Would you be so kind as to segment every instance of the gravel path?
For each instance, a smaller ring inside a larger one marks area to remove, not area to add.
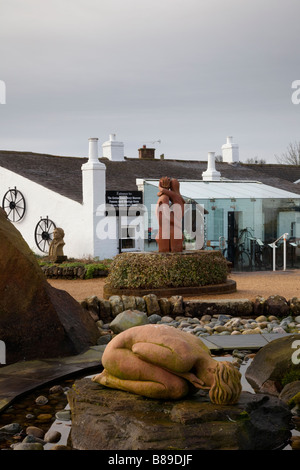
[[[300,270],[287,270],[287,271],[240,273],[231,273],[228,278],[236,281],[237,285],[237,292],[224,295],[204,295],[200,297],[187,297],[190,298],[209,299],[213,298],[224,299],[245,299],[254,300],[258,294],[266,298],[276,294],[281,295],[288,300],[294,297],[300,297]],[[49,279],[48,281],[52,286],[66,291],[77,300],[80,301],[90,296],[95,295],[99,298],[103,298],[103,288],[106,278],[97,278],[99,279],[81,280],[71,280]]]

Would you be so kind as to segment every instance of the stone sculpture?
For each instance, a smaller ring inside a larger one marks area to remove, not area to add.
[[[177,179],[171,179],[168,177],[162,177],[159,182],[159,187],[158,198],[156,209],[156,214],[159,224],[159,230],[156,239],[159,248],[159,252],[179,252],[183,251],[183,238],[182,223],[184,211],[184,200],[179,192],[180,185]]]
[[[208,389],[211,402],[218,404],[232,404],[237,402],[241,393],[240,372],[229,362],[213,360],[209,350],[198,337],[166,325],[159,325],[150,324],[130,328],[114,337],[107,346],[102,357],[103,371],[91,380],[110,388],[126,391],[154,399],[180,399],[191,393],[195,393],[200,389]]]
[[[63,239],[65,234],[64,235],[64,230],[61,228],[55,228],[54,232],[53,233],[53,239],[50,245],[49,250],[49,257],[52,262],[57,263],[65,261],[68,258],[64,255],[63,251],[63,247],[65,243]]]

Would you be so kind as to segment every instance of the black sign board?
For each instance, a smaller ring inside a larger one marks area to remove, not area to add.
[[[129,207],[133,205],[142,204],[143,204],[143,192],[141,191],[106,191],[106,203],[111,205],[115,207],[115,208],[124,207]]]

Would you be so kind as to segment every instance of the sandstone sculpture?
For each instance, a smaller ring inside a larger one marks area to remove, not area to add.
[[[184,202],[179,189],[180,185],[177,179],[171,179],[168,177],[162,177],[159,182],[159,187],[158,198],[156,209],[156,214],[159,224],[159,230],[156,239],[157,245],[158,243],[159,252],[179,252],[183,251],[183,237],[182,224],[184,209]]]
[[[50,245],[49,250],[49,259],[55,263],[65,261],[66,257],[63,252],[63,247],[65,244],[64,240],[64,236],[65,234],[63,229],[61,228],[55,228],[55,229],[53,233],[53,239]]]
[[[103,372],[92,378],[93,381],[108,387],[126,391],[154,399],[180,399],[191,393],[195,393],[200,389],[208,389],[211,402],[218,404],[232,404],[237,402],[241,393],[240,372],[229,362],[217,361],[212,358],[209,350],[199,338],[169,326],[151,324],[131,328],[114,337],[105,350],[102,358]]]

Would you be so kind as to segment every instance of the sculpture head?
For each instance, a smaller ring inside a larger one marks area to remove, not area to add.
[[[53,234],[53,239],[55,240],[59,240],[63,239],[65,234],[63,229],[61,228],[55,228]]]
[[[237,402],[239,398],[242,389],[241,384],[241,374],[237,368],[231,363],[226,361],[220,361],[216,363],[216,366],[213,370],[213,383],[210,389],[209,394],[210,399],[212,403],[219,404],[233,404]]]
[[[159,181],[160,188],[161,187],[166,189],[170,189],[171,183],[171,179],[168,177],[162,177]]]

